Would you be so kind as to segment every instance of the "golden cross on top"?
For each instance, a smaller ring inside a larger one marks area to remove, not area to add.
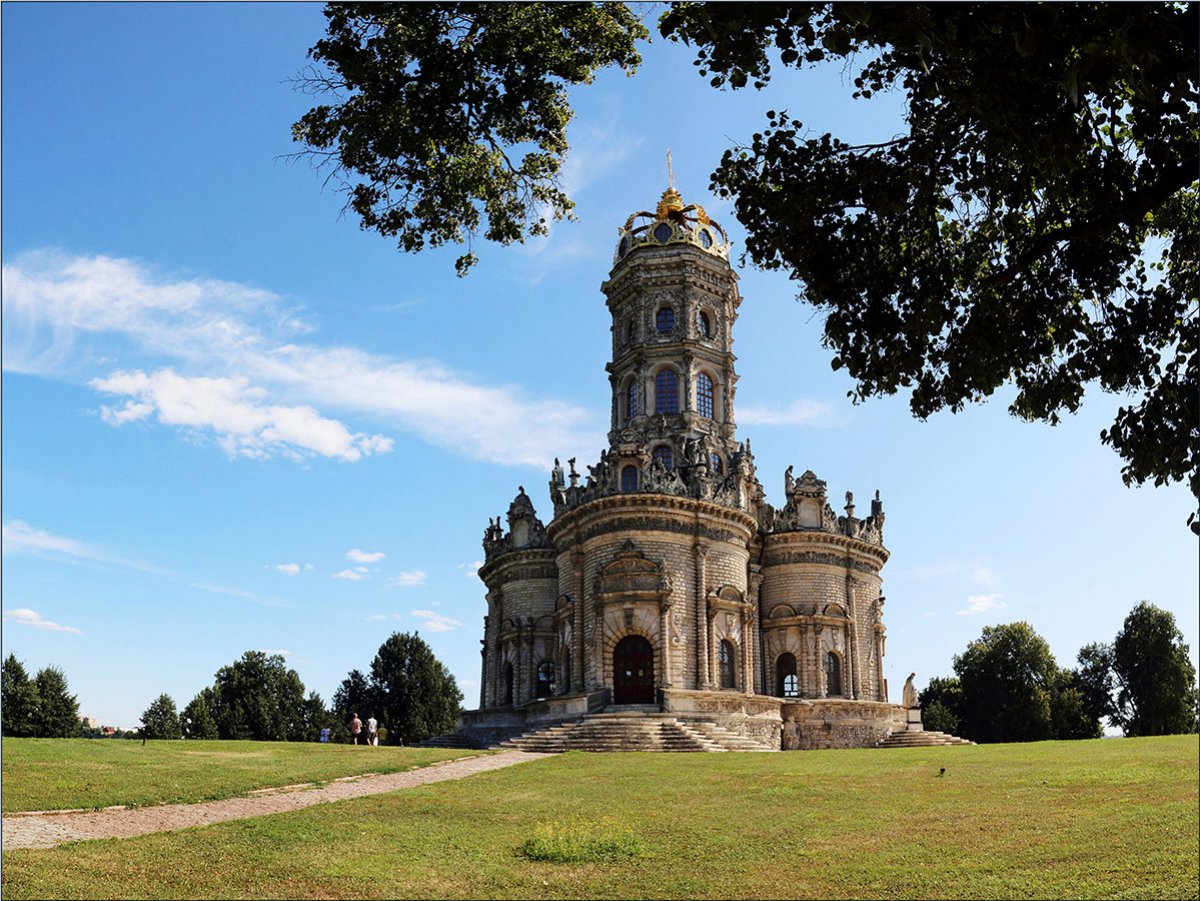
[[[667,148],[666,154],[668,173],[668,182],[670,190],[675,188],[675,184],[672,160],[671,152],[669,148]]]

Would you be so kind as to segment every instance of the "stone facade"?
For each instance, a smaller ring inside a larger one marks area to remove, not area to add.
[[[612,393],[610,444],[584,473],[556,462],[548,484],[553,517],[543,524],[522,486],[503,521],[491,521],[484,535],[486,599],[480,709],[463,715],[462,729],[492,738],[613,705],[646,704],[684,716],[713,718],[734,731],[778,745],[784,718],[794,718],[800,748],[870,746],[904,724],[903,709],[887,702],[882,663],[886,642],[880,572],[889,555],[883,544],[884,514],[878,491],[861,519],[849,491],[841,515],[828,502],[826,484],[811,473],[784,473],[784,505],[777,510],[766,501],[749,442],[736,439],[733,328],[741,301],[724,231],[697,206],[688,206],[669,188],[654,212],[637,213],[626,222],[604,292],[612,319],[612,360],[607,366]]]

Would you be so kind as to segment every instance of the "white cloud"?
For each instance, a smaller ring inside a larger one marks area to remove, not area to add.
[[[466,578],[471,579],[477,578],[479,569],[483,566],[485,561],[481,560],[476,560],[469,563],[459,564],[458,568],[465,570],[464,574]]]
[[[313,564],[307,562],[304,566],[305,571],[312,571],[314,568]]]
[[[196,589],[217,594],[241,598],[268,606],[285,606],[284,602],[275,598],[263,596],[246,590],[215,585],[198,582],[190,582],[190,586]]]
[[[17,519],[12,519],[2,525],[2,544],[4,557],[25,554],[69,562],[87,561],[113,564],[152,573],[162,573],[159,569],[144,563],[124,559],[107,554],[91,544],[55,534]]]
[[[399,587],[409,587],[423,584],[427,579],[427,572],[420,570],[414,570],[412,571],[402,571],[397,576],[387,580],[387,584]]]
[[[289,657],[292,653],[289,649],[276,649],[262,648],[264,649],[259,649],[261,653],[265,654],[269,656],[277,655],[285,658]]]
[[[45,630],[81,634],[81,630],[74,627],[62,625],[56,622],[44,619],[41,615],[32,609],[24,608],[3,611],[3,620]]]
[[[119,338],[141,368],[91,380],[94,387],[127,395],[126,404],[108,410],[105,417],[114,424],[158,416],[160,421],[214,430],[230,452],[253,454],[290,449],[295,456],[317,453],[349,460],[385,450],[385,437],[351,433],[341,422],[316,412],[323,408],[376,419],[473,458],[505,464],[549,466],[553,456],[583,453],[603,442],[588,411],[570,402],[527,398],[514,387],[475,384],[431,361],[400,360],[349,347],[298,341],[311,330],[273,293],[228,282],[160,275],[132,260],[43,253],[23,254],[3,266],[4,369],[67,379],[94,372]]]
[[[368,563],[377,562],[385,558],[386,554],[382,552],[366,552],[354,547],[346,553],[347,559],[359,563]]]
[[[455,630],[463,625],[462,621],[429,610],[412,610],[411,615],[423,620],[423,626],[432,632],[447,632]]]
[[[738,422],[746,425],[769,426],[796,426],[829,425],[833,424],[833,408],[827,403],[799,398],[783,408],[773,408],[750,406],[739,407],[737,413]]]
[[[334,574],[333,578],[355,581],[366,579],[366,569],[362,567],[352,569],[348,568]]]
[[[101,406],[102,419],[114,426],[148,418],[155,413],[159,422],[200,431],[211,429],[228,455],[264,459],[277,452],[296,459],[314,454],[354,462],[369,454],[391,451],[393,440],[380,435],[353,434],[339,421],[322,417],[311,406],[290,406],[264,403],[267,391],[250,385],[245,377],[217,378],[182,376],[167,368],[148,374],[140,370],[115,373],[106,378],[91,379],[89,385],[99,391],[129,397],[121,407]]]
[[[385,614],[373,614],[366,617],[367,621],[386,621],[389,617]]]
[[[917,565],[906,570],[905,574],[918,578],[944,578],[952,576],[965,577],[971,581],[982,586],[994,585],[998,578],[997,574],[989,565],[975,561],[952,561]]]
[[[293,563],[285,563],[283,564],[276,564],[275,569],[290,576],[294,576],[298,574],[300,570],[299,564]]]
[[[957,615],[973,615],[983,613],[995,609],[1004,608],[1008,606],[999,599],[1006,597],[1004,594],[983,594],[968,596],[967,601],[967,609],[956,611]]]

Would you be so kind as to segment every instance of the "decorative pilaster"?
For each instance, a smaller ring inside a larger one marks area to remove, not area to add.
[[[705,545],[697,543],[694,548],[695,572],[694,581],[695,591],[694,595],[696,632],[696,689],[707,690],[711,689],[711,669],[709,659],[709,623],[706,603],[705,560],[709,549]]]
[[[572,668],[571,683],[575,691],[587,690],[585,671],[585,601],[584,597],[585,583],[584,567],[585,555],[577,549],[571,556],[571,562],[575,573],[576,587],[574,602],[574,617],[572,625]]]

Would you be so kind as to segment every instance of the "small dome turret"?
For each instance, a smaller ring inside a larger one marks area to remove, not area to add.
[[[650,245],[688,244],[728,261],[730,242],[723,228],[709,217],[703,207],[697,204],[685,204],[681,195],[672,185],[665,190],[653,213],[644,210],[632,214],[618,231],[620,238],[614,257],[614,264],[623,259],[636,247]]]

